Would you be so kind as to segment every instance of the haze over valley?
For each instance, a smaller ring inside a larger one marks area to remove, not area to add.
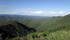
[[[70,1],[68,0],[0,0],[0,40],[70,40]]]

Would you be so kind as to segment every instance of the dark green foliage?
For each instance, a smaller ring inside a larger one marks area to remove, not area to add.
[[[66,15],[68,16],[60,17],[43,17],[39,19],[35,17],[32,17],[32,16],[29,18],[28,19],[29,16],[26,17],[21,20],[19,20],[19,22],[24,24],[28,26],[29,27],[35,28],[37,31],[36,33],[32,33],[27,35],[28,36],[19,37],[8,39],[11,40],[22,40],[20,39],[25,40],[70,40],[69,38],[70,38],[69,34],[70,32],[70,15]],[[14,26],[17,28],[18,31],[20,31],[21,34],[22,30],[19,29],[23,29],[22,28],[19,28],[17,26],[20,24],[16,25],[17,24],[14,25],[13,22],[9,22],[9,20],[7,23],[1,22],[0,25],[5,25],[9,23],[10,23]],[[24,32],[22,33],[26,33],[28,32]],[[24,29],[25,29],[24,27],[23,30]],[[27,18],[27,19],[26,20],[26,18]],[[34,20],[34,18],[35,18],[35,19]],[[61,35],[62,35],[62,36],[61,37]]]
[[[36,32],[37,31],[33,28],[30,28],[25,25],[15,21],[7,21],[3,23],[7,23],[5,24],[0,25],[0,34],[3,34],[1,36],[3,39],[16,37],[21,36],[26,36],[27,34]]]

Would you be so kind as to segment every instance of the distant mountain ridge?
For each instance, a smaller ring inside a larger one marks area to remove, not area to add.
[[[45,17],[41,16],[33,16],[21,15],[13,15],[5,14],[7,15],[3,14],[0,14],[0,21],[5,20],[16,20],[16,21],[24,19],[33,20],[37,20]],[[46,18],[47,18],[47,17],[46,16]]]

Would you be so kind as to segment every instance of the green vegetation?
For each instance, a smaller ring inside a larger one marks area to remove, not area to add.
[[[47,37],[48,40],[70,40],[70,31],[66,31],[63,30],[55,32],[49,34]]]
[[[45,17],[38,19],[39,18],[35,19],[34,18],[32,19],[33,18],[29,19],[25,19],[25,18],[21,20],[19,20],[19,22],[24,24],[28,26],[29,27],[34,28],[38,31],[37,32],[29,34],[28,34],[25,36],[12,38],[8,40],[70,40],[70,15],[66,15],[68,16],[60,17]],[[1,26],[3,23],[0,23]],[[4,24],[5,24],[5,23],[4,22]],[[13,25],[14,25],[14,24],[13,23]]]

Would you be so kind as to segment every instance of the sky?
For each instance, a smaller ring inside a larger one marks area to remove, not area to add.
[[[0,0],[0,14],[8,14],[21,15],[26,15],[39,16],[64,16],[70,14],[70,0]]]

